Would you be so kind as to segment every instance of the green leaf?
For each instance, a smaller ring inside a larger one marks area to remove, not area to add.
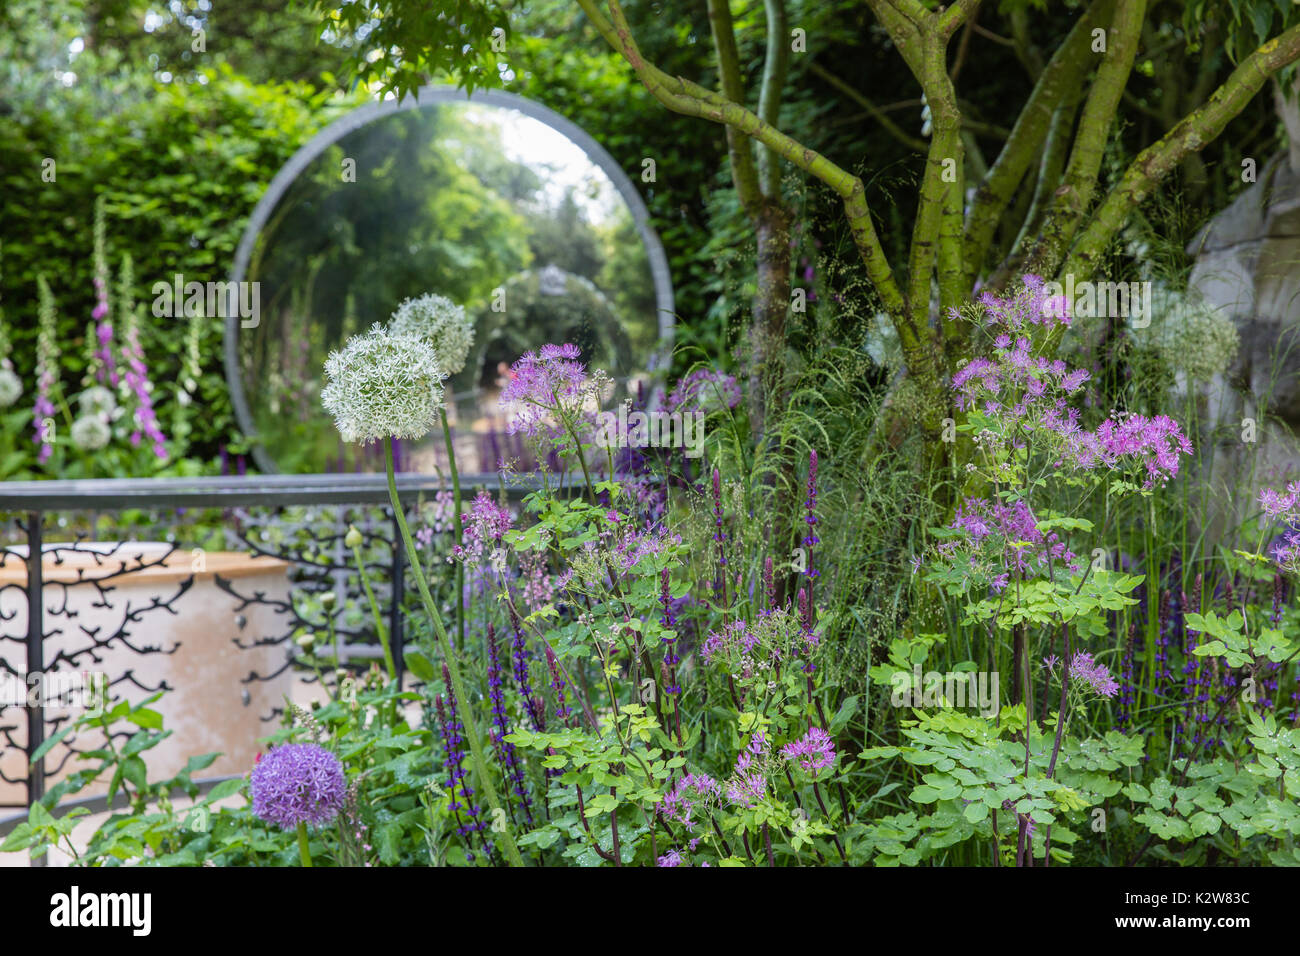
[[[128,721],[143,729],[162,730],[163,720],[161,713],[145,707],[140,707],[130,712],[127,716]]]
[[[143,759],[136,755],[132,755],[124,760],[121,766],[123,777],[139,790],[143,790],[148,786],[147,779],[147,769]]]
[[[214,752],[206,754],[190,757],[187,762],[185,770],[186,774],[192,774],[205,769],[217,760],[222,754]]]
[[[431,660],[419,647],[412,645],[404,648],[403,656],[407,669],[418,679],[427,683],[436,680],[436,670]]]
[[[931,803],[936,802],[939,798],[939,792],[934,788],[930,786],[922,784],[917,786],[910,795],[910,799],[916,802],[923,803]]]
[[[205,799],[209,803],[221,800],[241,791],[245,782],[243,776],[225,780],[217,784],[210,790]]]
[[[32,766],[67,736],[77,729],[77,724],[74,722],[67,725],[50,737],[45,739],[34,753],[31,761]]]
[[[856,694],[845,699],[837,712],[830,722],[829,733],[833,736],[837,735],[857,713],[859,698]]]

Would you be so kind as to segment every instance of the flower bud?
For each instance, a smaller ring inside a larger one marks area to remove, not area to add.
[[[344,539],[344,544],[349,548],[354,549],[360,547],[363,542],[363,537],[359,531],[351,524],[347,533]]]
[[[335,606],[337,599],[336,595],[334,591],[326,591],[321,596],[322,607],[326,610],[330,610]]]

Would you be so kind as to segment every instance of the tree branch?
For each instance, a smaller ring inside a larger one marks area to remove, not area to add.
[[[1021,268],[1030,246],[1040,230],[1052,193],[1064,167],[1069,145],[1069,138],[1078,106],[1077,102],[1060,104],[1056,109],[1046,138],[1042,146],[1042,156],[1030,205],[1015,239],[1002,263],[991,273],[986,286],[995,290],[1002,289]]]
[[[905,302],[879,240],[865,198],[865,190],[861,180],[820,154],[794,140],[740,104],[683,78],[670,76],[645,60],[635,42],[618,0],[608,0],[612,19],[606,17],[596,5],[596,0],[576,0],[605,41],[626,59],[638,77],[655,98],[674,111],[733,127],[772,149],[780,156],[831,187],[842,199],[851,231],[868,275],[886,310],[894,317],[905,357],[921,359],[922,347],[920,336],[902,320],[906,313]]]
[[[1058,189],[1042,231],[1027,263],[1028,270],[1041,274],[1054,273],[1091,202],[1110,129],[1117,114],[1117,107],[1128,79],[1137,51],[1147,0],[1117,0],[1106,52],[1085,103],[1062,186]]]
[[[967,216],[964,261],[967,287],[972,287],[984,263],[995,231],[1024,176],[1040,152],[1057,108],[1063,100],[1080,87],[1090,64],[1090,44],[1092,31],[1113,6],[1114,0],[1097,0],[1078,20],[1043,71],[994,164],[977,191]]]
[[[784,86],[788,72],[790,49],[785,0],[764,0],[767,25],[767,45],[762,84],[760,91],[758,114],[763,121],[774,127],[778,126]],[[758,159],[760,183],[768,199],[774,200],[780,197],[780,167],[777,155],[770,147],[761,147]]]
[[[1061,274],[1074,273],[1077,281],[1088,279],[1094,272],[1101,254],[1131,213],[1185,157],[1199,151],[1219,135],[1231,120],[1239,114],[1273,74],[1300,58],[1300,26],[1296,26],[1265,43],[1244,60],[1202,106],[1190,113],[1162,138],[1142,152],[1130,165],[1092,217],[1061,270]]]
[[[980,0],[957,0],[952,3],[938,15],[937,25],[939,34],[944,40],[949,39],[952,35],[978,8]]]
[[[728,0],[707,0],[708,15],[717,55],[720,85],[724,96],[741,106],[746,102],[733,25]],[[754,159],[752,141],[730,126],[726,126],[726,134],[733,181],[741,205],[752,220],[759,214],[763,195]]]

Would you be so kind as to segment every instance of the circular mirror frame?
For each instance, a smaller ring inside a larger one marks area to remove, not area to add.
[[[238,246],[230,278],[235,284],[243,281],[257,239],[283,195],[309,164],[338,140],[372,122],[397,112],[443,103],[466,103],[489,105],[515,110],[548,126],[574,143],[608,178],[627,205],[647,255],[655,293],[661,348],[671,348],[674,327],[673,292],[668,262],[658,235],[650,225],[648,209],[629,177],[603,147],[581,127],[540,103],[505,91],[481,88],[472,95],[455,86],[431,85],[422,88],[412,97],[374,102],[363,105],[325,127],[295,153],[278,172],[252,212]],[[237,339],[243,321],[237,313],[225,317],[224,350],[225,374],[237,423],[246,436],[257,439],[253,419],[245,394],[239,360]],[[252,445],[253,460],[264,473],[279,473],[279,469],[259,440]]]

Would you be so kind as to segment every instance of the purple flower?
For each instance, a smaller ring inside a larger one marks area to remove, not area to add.
[[[820,728],[811,727],[805,736],[796,741],[786,744],[781,750],[781,756],[788,760],[794,760],[815,779],[822,770],[830,768],[835,763],[836,753],[833,742],[828,734]]]
[[[657,862],[657,867],[678,867],[682,865],[682,858],[680,852],[676,850],[671,850],[662,856],[658,857]]]
[[[820,540],[816,533],[816,527],[818,520],[816,516],[817,492],[818,455],[815,449],[810,451],[807,485],[807,497],[805,502],[807,533],[802,542],[807,550],[806,561],[806,575],[809,579],[809,588],[810,592],[818,574],[813,564],[813,548]]]
[[[527,352],[510,369],[509,380],[501,392],[500,401],[502,405],[515,405],[508,427],[509,434],[523,432],[533,437],[543,430],[545,420],[551,415],[560,415],[578,408],[587,383],[586,366],[578,361],[580,354],[578,346],[566,343],[560,345],[546,344],[537,352]]]
[[[435,698],[439,729],[444,743],[445,760],[443,766],[448,772],[448,787],[451,797],[449,808],[458,823],[457,831],[466,841],[466,857],[471,862],[475,859],[470,842],[471,835],[476,832],[481,833],[486,827],[486,822],[481,819],[481,807],[473,801],[474,791],[468,781],[467,772],[464,767],[465,751],[464,726],[457,713],[457,703],[446,664],[442,667],[446,695]],[[493,846],[485,840],[484,845],[490,857]]]
[[[659,805],[660,814],[687,827],[694,826],[694,813],[697,807],[711,799],[717,800],[721,795],[722,787],[718,781],[706,774],[687,774],[677,781],[664,795]]]
[[[720,629],[707,635],[701,649],[701,656],[706,664],[712,664],[718,657],[724,657],[729,660],[734,656],[740,656],[744,662],[745,668],[749,665],[748,656],[758,644],[758,637],[743,620],[737,620],[725,625]]]
[[[487,633],[487,640],[489,656],[488,678],[493,724],[491,738],[497,756],[512,786],[512,791],[519,800],[527,823],[532,826],[531,798],[526,785],[523,767],[513,743],[505,738],[512,732],[505,703],[500,656],[494,628],[489,623]]]
[[[1120,688],[1106,666],[1095,662],[1091,654],[1086,652],[1078,652],[1071,658],[1070,677],[1080,681],[1098,695],[1109,698],[1114,696]]]
[[[766,797],[767,783],[766,779],[761,772],[755,772],[739,774],[728,781],[726,792],[728,800],[733,804],[749,808]]]
[[[1284,494],[1272,488],[1264,488],[1259,492],[1258,500],[1265,514],[1271,518],[1276,518],[1294,511],[1300,498],[1300,482],[1292,482],[1287,488]]]
[[[507,508],[498,505],[485,490],[479,490],[469,513],[462,515],[463,533],[463,544],[453,548],[453,555],[475,566],[481,563],[486,550],[495,548],[502,542],[504,534],[511,529],[514,520]]]
[[[143,438],[147,437],[152,442],[154,454],[160,459],[166,459],[165,437],[158,426],[152,400],[152,389],[142,349],[139,342],[138,329],[129,319],[124,337],[123,358],[126,366],[125,379],[136,401],[136,408],[134,413],[135,429],[129,438],[133,446],[138,446]]]
[[[940,545],[938,549],[943,557],[952,558],[957,549],[963,545],[971,550],[990,554],[999,566],[1000,571],[1015,571],[1022,576],[1047,570],[1050,561],[1078,570],[1073,564],[1075,554],[1067,549],[1064,542],[1053,532],[1044,533],[1038,529],[1035,516],[1025,501],[1021,500],[1008,505],[983,499],[967,499],[958,509],[950,528],[965,532],[965,541],[951,540]],[[1006,587],[1007,574],[994,575],[991,583],[998,589]]]
[[[345,776],[342,764],[334,754],[315,744],[284,744],[274,748],[257,762],[251,774],[251,787],[254,814],[264,821],[277,824],[284,829],[295,829],[299,823],[321,825],[331,822],[342,808],[346,792]]]
[[[529,665],[530,655],[525,645],[522,627],[514,608],[510,605],[508,614],[513,632],[512,650],[514,673],[517,688],[522,695],[527,713],[535,730],[540,733],[545,731],[545,708],[543,700],[534,694],[531,686]]]

